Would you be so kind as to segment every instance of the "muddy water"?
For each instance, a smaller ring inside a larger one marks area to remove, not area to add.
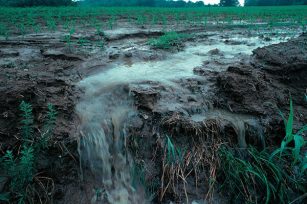
[[[165,60],[159,61],[133,62],[133,59],[130,63],[116,62],[110,65],[108,70],[96,75],[89,77],[81,82],[81,84],[92,87],[88,90],[95,93],[99,87],[112,86],[120,84],[140,82],[143,81],[156,81],[168,84],[173,82],[171,80],[187,77],[195,77],[193,70],[194,68],[202,65],[204,61],[213,60],[218,60],[222,61],[226,59],[233,59],[238,62],[243,55],[250,55],[254,49],[276,43],[285,41],[289,38],[271,38],[270,41],[265,41],[257,37],[247,37],[236,35],[226,39],[221,39],[221,36],[213,37],[209,38],[207,42],[191,46],[180,52],[169,56]],[[224,71],[218,68],[212,71]]]
[[[237,114],[222,110],[213,109],[208,111],[204,114],[195,114],[191,115],[191,119],[196,122],[200,122],[213,119],[221,122],[226,121],[233,127],[238,137],[237,139],[239,147],[246,148],[247,144],[245,136],[245,124],[252,124],[254,128],[255,127],[257,132],[258,132],[259,137],[262,137],[264,135],[262,134],[263,130],[258,122],[257,118],[256,118],[252,116],[241,114]],[[263,141],[264,139],[265,138],[259,138],[258,137],[259,141]]]
[[[91,94],[94,88],[82,82],[80,85],[86,89],[85,99],[77,105],[77,110],[81,120],[81,124],[80,128],[81,136],[80,141],[81,169],[92,172],[96,184],[94,188],[104,190],[109,203],[127,203],[128,200],[133,203],[140,199],[136,194],[136,190],[131,187],[130,168],[132,164],[127,153],[125,140],[124,123],[126,117],[134,112],[132,106],[129,102],[129,97],[125,93],[124,86],[111,87],[98,85],[95,89],[99,88],[100,93]],[[92,201],[97,201],[93,203],[105,203],[101,198],[97,198],[94,192],[92,196]]]
[[[158,61],[134,61],[133,58],[129,64],[120,61],[116,61],[112,63],[102,72],[84,79],[78,84],[85,92],[84,97],[77,106],[77,111],[81,120],[80,130],[81,134],[80,143],[81,167],[84,171],[90,171],[93,175],[97,183],[96,188],[100,188],[105,192],[106,202],[111,203],[142,203],[146,202],[144,196],[131,186],[132,180],[130,174],[130,170],[133,166],[133,162],[126,148],[125,122],[126,118],[136,113],[133,106],[133,101],[129,95],[129,85],[149,81],[154,81],[169,86],[174,86],[175,89],[182,89],[173,81],[183,78],[190,78],[197,77],[193,71],[194,68],[202,65],[204,61],[217,60],[222,61],[226,59],[234,59],[234,62],[240,60],[242,55],[247,56],[251,54],[253,49],[275,43],[287,40],[286,38],[281,39],[272,37],[269,42],[256,37],[248,37],[241,35],[235,35],[226,38],[218,35],[209,38],[206,42],[203,42],[196,45],[186,47],[183,51],[173,54],[169,54],[164,60]],[[232,121],[237,131],[240,136],[239,141],[243,147],[247,145],[244,136],[244,124],[243,120],[251,120],[247,117],[238,117],[231,114],[219,111],[213,111],[211,117],[218,117]],[[103,203],[102,199],[93,193],[92,203]],[[204,120],[203,115],[193,115],[192,119],[196,121]],[[222,68],[217,67],[215,71],[222,71]]]

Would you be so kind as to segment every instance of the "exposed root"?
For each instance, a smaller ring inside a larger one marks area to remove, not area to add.
[[[28,185],[26,189],[27,194],[27,199],[28,199],[30,203],[38,203],[42,204],[51,203],[53,202],[53,196],[55,188],[55,185],[53,180],[52,178],[36,175],[33,180],[35,182],[31,185]]]
[[[174,195],[179,199],[181,198],[180,192],[184,192],[184,196],[187,203],[189,202],[189,198],[186,185],[188,178],[193,178],[195,182],[194,186],[197,191],[199,186],[198,182],[201,178],[210,182],[205,193],[203,192],[205,200],[212,201],[214,190],[215,192],[216,174],[219,163],[218,150],[223,143],[223,139],[219,133],[218,123],[215,121],[208,121],[208,123],[204,123],[198,126],[203,128],[195,129],[193,132],[198,134],[191,136],[193,138],[198,137],[192,140],[187,144],[181,146],[173,144],[167,136],[165,144],[163,147],[162,169],[161,184],[161,188],[159,200],[162,201],[166,194],[167,193]],[[174,115],[169,119],[164,121],[169,124],[175,124],[174,121],[180,119],[179,115]],[[202,178],[203,173],[208,170],[209,178]]]

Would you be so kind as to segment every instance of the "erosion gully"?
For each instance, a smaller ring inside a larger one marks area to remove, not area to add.
[[[94,73],[80,81],[78,85],[84,92],[83,96],[76,108],[81,122],[79,129],[80,131],[79,151],[81,158],[80,166],[84,180],[92,181],[96,190],[92,194],[92,203],[99,202],[102,198],[101,190],[106,194],[106,198],[109,203],[143,203],[147,201],[143,191],[132,187],[131,171],[134,161],[127,148],[126,122],[132,116],[138,114],[138,110],[135,108],[131,90],[135,86],[151,87],[154,83],[158,83],[174,93],[183,94],[192,94],[177,81],[184,79],[194,79],[201,77],[194,72],[197,67],[206,67],[206,62],[215,62],[215,66],[208,66],[206,70],[215,72],[224,71],[231,64],[239,63],[243,60],[248,60],[254,49],[287,40],[298,35],[295,31],[291,32],[284,32],[276,30],[282,34],[276,35],[264,33],[267,37],[263,37],[259,34],[253,35],[242,32],[231,32],[227,33],[213,32],[206,32],[206,39],[187,42],[185,48],[177,52],[156,51],[157,55],[154,59],[148,58],[134,58],[135,53],[148,53],[152,49],[145,43],[132,38],[130,43],[121,46],[121,41],[116,43],[110,52],[110,62]],[[231,122],[238,134],[240,146],[246,146],[245,137],[244,121],[248,120],[257,123],[253,116],[236,114],[221,110],[215,110],[210,105],[205,108],[201,108],[195,113],[190,115],[191,120],[200,121],[210,118],[220,118]],[[169,100],[166,93],[158,102],[160,106],[167,106],[172,109],[179,108],[175,101]],[[122,58],[113,57],[118,52],[124,53],[126,57]],[[121,30],[121,32],[129,32],[129,30]],[[119,33],[115,29],[114,33]]]

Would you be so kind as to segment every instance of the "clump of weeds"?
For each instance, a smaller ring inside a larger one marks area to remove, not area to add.
[[[237,149],[230,148],[225,145],[219,150],[219,155],[221,162],[219,170],[219,176],[222,181],[221,189],[227,190],[230,197],[236,202],[261,203],[295,203],[303,200],[307,197],[306,190],[306,172],[307,166],[306,141],[303,135],[307,129],[307,125],[303,126],[300,130],[294,132],[293,126],[294,114],[292,100],[290,102],[290,112],[287,120],[282,114],[285,125],[286,134],[279,148],[274,151],[269,148],[259,151],[252,147],[243,152]]]
[[[35,203],[35,198],[39,198],[40,202],[50,202],[52,193],[54,187],[53,180],[50,178],[38,176],[36,168],[37,162],[37,158],[44,150],[48,148],[49,141],[55,127],[56,117],[57,113],[53,105],[49,104],[45,119],[45,124],[37,135],[34,130],[34,119],[31,104],[22,101],[19,108],[20,108],[22,120],[21,121],[21,138],[19,138],[21,144],[17,151],[13,150],[7,150],[4,155],[0,159],[0,165],[2,170],[0,179],[7,179],[5,191],[0,193],[0,202],[10,202],[8,203],[16,202],[20,204],[27,203]]]

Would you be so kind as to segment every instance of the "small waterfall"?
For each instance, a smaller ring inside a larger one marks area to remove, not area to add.
[[[96,179],[100,180],[102,184],[108,185],[112,185],[112,178],[111,165],[110,163],[112,158],[111,157],[109,145],[110,142],[108,142],[105,134],[103,128],[99,127],[99,124],[95,123],[88,124],[80,130],[81,137],[79,145],[80,145],[81,165],[81,169],[83,168],[82,166],[88,166],[92,173],[95,175]]]
[[[91,203],[114,203],[118,204],[137,203],[145,203],[143,196],[131,187],[132,180],[130,174],[133,162],[126,148],[126,144],[125,121],[130,114],[134,114],[133,106],[129,101],[129,93],[125,90],[125,86],[120,85],[104,87],[99,86],[99,92],[86,88],[90,87],[87,81],[80,83],[85,89],[85,98],[78,104],[77,109],[78,114],[81,120],[80,131],[79,150],[80,158],[80,167],[82,171],[82,176],[85,181],[92,178],[93,185],[96,191],[92,188]],[[99,189],[99,193],[96,193],[97,189]]]

